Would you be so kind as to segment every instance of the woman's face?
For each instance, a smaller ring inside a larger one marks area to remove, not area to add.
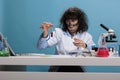
[[[77,31],[79,25],[78,24],[78,20],[76,19],[72,19],[74,20],[70,19],[66,21],[66,22],[68,29],[69,33],[72,35],[74,35]]]

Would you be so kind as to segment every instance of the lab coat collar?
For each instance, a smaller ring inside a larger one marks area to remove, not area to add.
[[[64,34],[69,36],[72,37],[73,37],[80,34],[79,32],[75,33],[73,36],[67,31],[65,32],[64,33]]]

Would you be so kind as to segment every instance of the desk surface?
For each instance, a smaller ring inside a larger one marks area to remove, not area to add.
[[[96,65],[97,66],[102,66],[100,65],[105,66],[120,66],[120,57],[107,57],[109,58],[105,57],[85,57],[77,56],[79,57],[67,56],[51,55],[44,55],[40,56],[14,56],[4,57],[0,57],[0,65],[85,65],[92,66]]]
[[[51,55],[46,55],[42,56],[14,56],[4,57],[0,57],[0,65],[86,65],[95,66],[93,65],[100,66],[120,66],[120,58],[118,57],[111,57],[107,58],[99,57],[77,57],[67,56]],[[18,72],[10,71],[0,71],[0,76],[1,80],[21,80],[19,79],[26,80],[102,80],[100,79],[105,80],[120,80],[120,73],[85,73],[87,72],[83,73],[69,73],[59,72],[61,73],[55,72],[24,72],[16,71]]]

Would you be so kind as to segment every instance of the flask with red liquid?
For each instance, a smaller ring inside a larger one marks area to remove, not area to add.
[[[97,57],[108,57],[109,55],[109,50],[105,48],[99,48],[97,52]]]
[[[98,42],[99,46],[97,51],[97,55],[96,53],[97,57],[108,57],[109,55],[109,50],[108,50],[106,41],[105,37],[101,36],[100,37]]]

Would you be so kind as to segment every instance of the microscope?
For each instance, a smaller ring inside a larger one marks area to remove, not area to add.
[[[110,29],[105,26],[102,24],[99,25],[107,31],[107,33],[102,33],[102,37],[105,38],[106,42],[117,42],[117,40],[114,40],[117,38],[113,29]]]
[[[99,48],[98,46],[97,56],[102,57],[107,57],[111,55],[113,55],[113,52],[115,54],[117,50],[118,52],[117,45],[118,47],[117,42],[119,42],[115,39],[117,38],[113,29],[110,29],[105,26],[102,24],[99,25],[107,31],[106,33],[102,33],[99,38],[98,43]]]

